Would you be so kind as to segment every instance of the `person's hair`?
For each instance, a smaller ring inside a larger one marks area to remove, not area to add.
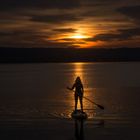
[[[75,81],[75,83],[79,83],[82,84],[80,77],[78,76]]]

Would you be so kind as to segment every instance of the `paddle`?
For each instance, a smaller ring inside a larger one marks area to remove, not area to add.
[[[86,97],[83,96],[83,98],[84,98],[97,106],[101,109],[104,110],[104,107],[92,101]]]
[[[94,102],[87,98],[88,97],[83,96],[83,98],[84,98],[97,106],[101,109],[104,110],[104,107]],[[68,87],[66,88],[73,91],[71,88]]]

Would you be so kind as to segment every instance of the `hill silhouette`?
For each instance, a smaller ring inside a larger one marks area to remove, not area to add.
[[[0,63],[25,63],[44,62],[107,62],[126,61],[140,61],[140,48],[123,48],[107,49],[103,48],[97,49],[85,49],[65,48],[0,48]]]

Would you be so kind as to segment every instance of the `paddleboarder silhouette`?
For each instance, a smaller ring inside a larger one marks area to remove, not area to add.
[[[75,89],[74,100],[75,98],[75,113],[77,111],[77,107],[78,99],[80,100],[81,111],[83,112],[83,96],[84,90],[82,82],[79,76],[78,76],[75,81],[72,87],[70,89],[68,86],[68,89],[73,90]]]

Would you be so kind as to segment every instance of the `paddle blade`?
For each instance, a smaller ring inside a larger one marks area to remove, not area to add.
[[[100,105],[96,105],[101,109],[104,110],[104,107]]]

